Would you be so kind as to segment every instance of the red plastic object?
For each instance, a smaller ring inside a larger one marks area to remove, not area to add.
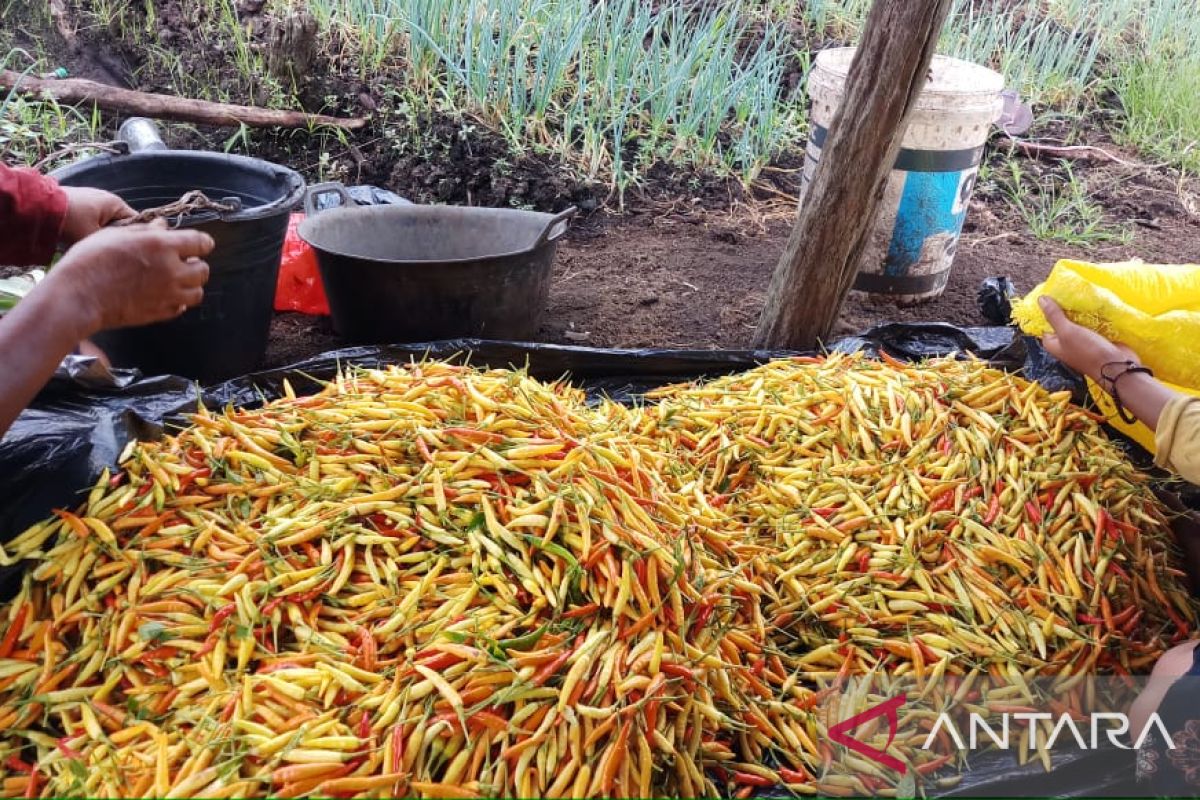
[[[314,252],[298,235],[298,227],[305,217],[303,213],[294,213],[290,215],[287,233],[283,247],[274,306],[276,311],[287,311],[313,315],[329,315],[330,311]]]

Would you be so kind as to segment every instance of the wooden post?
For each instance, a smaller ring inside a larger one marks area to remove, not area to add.
[[[858,262],[874,224],[883,191],[900,147],[909,113],[924,85],[942,27],[952,0],[875,0],[849,73],[844,97],[833,121],[811,183],[785,251],[774,272],[754,342],[757,347],[804,349],[815,347],[830,334],[857,273]]]

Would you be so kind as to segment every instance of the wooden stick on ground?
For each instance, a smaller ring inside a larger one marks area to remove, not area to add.
[[[349,130],[360,129],[366,125],[365,118],[342,118],[296,111],[268,109],[128,90],[84,79],[49,80],[26,75],[10,70],[0,70],[0,89],[13,90],[20,94],[48,96],[62,103],[93,103],[101,109],[154,118],[214,126],[287,127],[331,126]]]
[[[1102,148],[1086,145],[1065,146],[1012,138],[1000,139],[1000,144],[1009,144],[1027,156],[1037,158],[1044,155],[1053,158],[1090,161],[1110,161],[1128,167],[1152,170],[1167,166],[1167,161],[1161,164],[1149,165],[1126,160]]]

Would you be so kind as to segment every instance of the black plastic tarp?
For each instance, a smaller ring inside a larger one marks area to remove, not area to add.
[[[262,371],[200,390],[180,377],[139,378],[126,373],[106,378],[91,371],[63,375],[51,385],[0,442],[0,540],[6,540],[59,507],[74,505],[105,467],[111,467],[130,440],[157,436],[169,425],[182,423],[201,395],[208,407],[253,406],[281,395],[285,378],[298,393],[312,392],[344,366],[401,363],[424,358],[459,358],[478,366],[528,368],[531,374],[544,380],[568,377],[594,397],[606,395],[622,401],[634,401],[640,393],[665,384],[744,370],[777,357],[800,354],[791,352],[639,349],[609,350],[567,346],[465,339],[426,343],[339,349],[284,368]],[[1081,382],[1047,356],[1037,343],[1007,327],[961,328],[936,324],[887,324],[832,344],[830,351],[880,353],[907,360],[971,353],[1004,369],[1037,379],[1055,389],[1069,389],[1082,398]],[[1019,769],[1011,752],[974,756],[961,784],[947,794],[955,796],[1124,795],[1131,793],[1132,762],[1127,752],[1110,749],[1057,758],[1056,770],[1047,775],[1037,763]],[[0,575],[0,598],[13,589],[14,574]]]

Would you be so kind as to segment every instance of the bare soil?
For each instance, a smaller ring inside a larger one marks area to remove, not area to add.
[[[645,210],[621,216],[594,215],[575,228],[559,249],[549,304],[539,335],[541,341],[599,347],[749,348],[773,269],[790,233],[791,216],[782,209],[766,218],[748,213],[684,213]],[[884,322],[944,321],[963,326],[985,324],[976,296],[985,277],[1006,276],[1024,293],[1043,281],[1057,260],[1066,258],[1097,261],[1140,259],[1150,263],[1200,263],[1200,218],[1189,213],[1184,203],[1189,197],[1165,175],[1107,164],[1076,167],[1076,174],[1086,176],[1092,185],[1117,187],[1096,192],[1115,223],[1123,221],[1132,234],[1129,243],[1076,246],[1033,238],[1024,222],[1001,197],[984,194],[973,201],[948,286],[941,298],[905,308],[889,301],[851,293],[834,336],[848,335]],[[328,320],[285,314],[275,318],[268,361],[275,365],[343,344],[334,334]]]

